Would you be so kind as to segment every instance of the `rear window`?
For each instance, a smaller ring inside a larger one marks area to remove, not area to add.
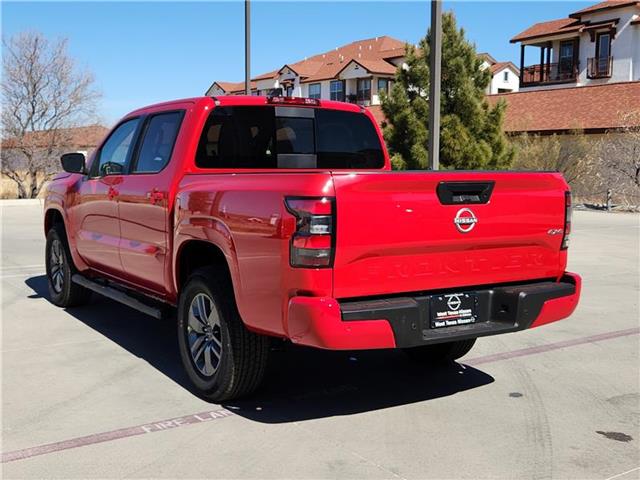
[[[384,167],[384,156],[377,133],[369,118],[361,113],[332,110],[286,107],[248,107],[218,107],[212,111],[203,129],[196,157],[196,165],[201,168],[266,168],[375,169]]]

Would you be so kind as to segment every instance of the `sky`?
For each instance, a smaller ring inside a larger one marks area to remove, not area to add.
[[[89,2],[23,2],[2,2],[2,36],[7,37],[23,31],[40,31],[49,38],[68,38],[69,52],[80,67],[94,72],[97,87],[102,93],[99,115],[103,123],[110,125],[131,110],[155,102],[202,95],[213,81],[241,81],[244,77],[244,1],[204,2]],[[430,20],[430,3],[426,1],[352,1],[332,2],[302,1],[275,2],[254,0],[251,5],[252,76],[256,75],[357,40],[386,35],[415,44],[426,33]],[[488,2],[475,1],[444,1],[443,10],[451,10],[479,52],[488,52],[499,61],[512,61],[519,66],[519,46],[508,43],[511,37],[537,22],[561,18],[597,1],[508,1]]]

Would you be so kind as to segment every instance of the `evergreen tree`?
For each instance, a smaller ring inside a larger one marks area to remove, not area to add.
[[[506,105],[503,101],[491,108],[485,100],[485,91],[491,80],[490,71],[481,69],[482,62],[475,50],[475,46],[465,39],[464,29],[457,29],[454,13],[446,12],[442,20],[442,47],[440,164],[443,168],[458,169],[489,169],[508,168],[513,158],[513,150],[507,140],[502,128]],[[384,136],[391,153],[393,167],[397,169],[428,169],[428,145],[430,38],[429,32],[420,42],[417,49],[411,45],[406,46],[406,66],[398,68],[390,95],[381,94],[383,112],[387,119],[383,129]]]

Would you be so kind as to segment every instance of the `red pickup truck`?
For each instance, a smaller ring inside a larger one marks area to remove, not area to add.
[[[199,393],[216,402],[249,394],[258,386],[265,371],[271,336],[325,349],[370,349],[401,348],[415,361],[452,361],[468,353],[477,338],[535,327],[567,317],[576,309],[581,287],[580,276],[565,271],[571,222],[571,198],[567,184],[559,173],[432,171],[392,172],[381,134],[370,112],[353,104],[287,97],[232,96],[192,98],[154,105],[130,113],[117,124],[88,161],[79,152],[62,155],[63,170],[47,187],[45,208],[46,264],[51,300],[59,306],[70,307],[87,301],[94,291],[160,318],[177,310],[178,341],[185,369]]]

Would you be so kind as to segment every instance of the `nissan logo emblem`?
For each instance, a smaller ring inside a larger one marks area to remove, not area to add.
[[[450,295],[446,295],[447,299],[447,305],[449,309],[453,311],[457,311],[460,307],[462,302],[459,294],[452,294]]]
[[[461,208],[457,213],[454,219],[454,223],[457,229],[462,233],[467,233],[471,231],[474,227],[478,220],[475,215],[470,209],[466,208]]]

